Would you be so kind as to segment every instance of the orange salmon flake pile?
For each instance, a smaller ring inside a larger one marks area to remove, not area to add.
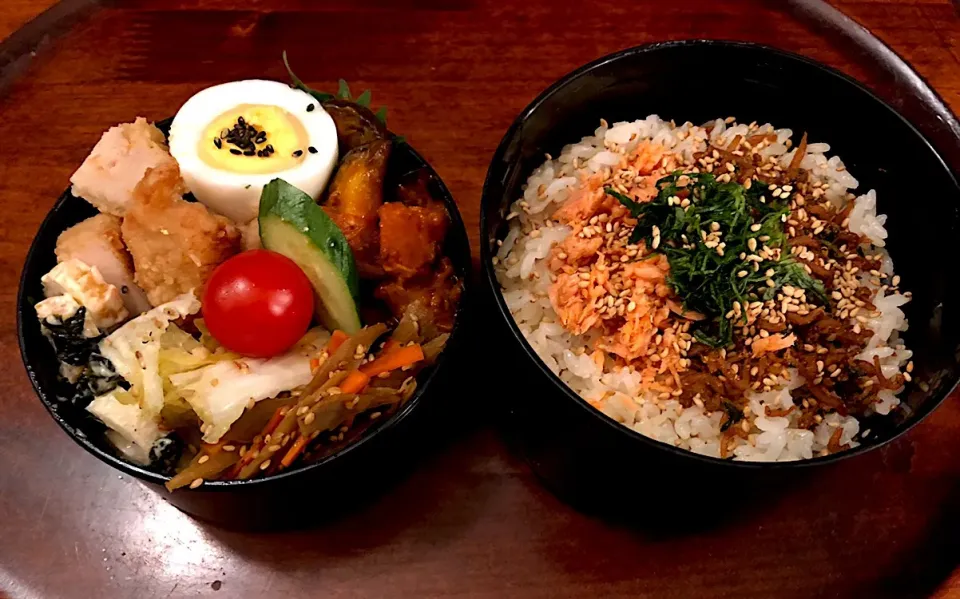
[[[573,334],[599,333],[591,356],[596,360],[610,360],[619,366],[631,366],[641,373],[644,386],[653,391],[678,393],[681,387],[679,375],[688,365],[685,355],[692,342],[689,330],[692,321],[702,317],[696,314],[683,314],[678,301],[668,283],[669,265],[666,256],[652,253],[643,242],[631,245],[629,238],[636,223],[619,201],[605,192],[605,187],[613,187],[640,202],[649,202],[657,196],[656,181],[677,167],[677,159],[658,144],[644,142],[622,160],[616,173],[607,170],[584,177],[568,199],[554,214],[552,218],[572,227],[570,235],[552,249],[548,262],[552,283],[549,288],[549,299],[561,325]]]

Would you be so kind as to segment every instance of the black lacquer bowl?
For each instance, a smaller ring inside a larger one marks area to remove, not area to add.
[[[908,122],[856,81],[806,58],[751,44],[705,41],[660,43],[631,49],[598,60],[575,71],[546,90],[522,112],[503,139],[491,163],[484,186],[481,213],[481,256],[483,275],[503,335],[502,346],[510,348],[517,394],[506,397],[514,436],[539,476],[565,497],[591,507],[622,506],[619,498],[643,498],[664,485],[678,492],[686,482],[700,486],[710,477],[719,478],[723,487],[778,472],[804,470],[864,453],[896,438],[924,418],[944,400],[960,378],[960,326],[958,286],[951,266],[960,229],[960,190],[953,172],[923,136]],[[563,146],[593,132],[602,117],[611,122],[643,118],[652,112],[667,120],[701,122],[734,114],[741,123],[755,121],[810,134],[811,141],[826,141],[860,182],[860,190],[877,189],[880,213],[888,214],[888,246],[904,285],[915,297],[904,309],[911,325],[904,339],[915,352],[915,379],[901,397],[905,406],[888,417],[872,417],[861,424],[872,432],[857,448],[821,458],[789,463],[743,463],[704,457],[649,439],[607,418],[584,401],[547,369],[517,328],[502,297],[491,260],[506,231],[507,206],[522,195],[522,184],[547,153],[557,156]]]
[[[84,410],[61,398],[72,396],[70,388],[57,378],[58,364],[49,342],[42,336],[33,306],[43,295],[40,278],[56,264],[54,249],[58,235],[65,229],[97,213],[91,205],[65,191],[41,225],[24,263],[18,295],[18,334],[23,362],[37,395],[56,422],[77,443],[106,464],[140,480],[164,495],[170,503],[191,515],[234,528],[263,528],[301,525],[325,519],[370,497],[408,470],[423,444],[416,443],[427,424],[421,409],[443,395],[455,355],[463,343],[465,314],[468,310],[471,262],[468,238],[455,201],[437,174],[411,146],[402,142],[396,146],[389,161],[387,179],[388,183],[419,169],[426,168],[434,196],[443,200],[451,219],[444,250],[465,287],[449,342],[435,365],[420,375],[416,393],[396,414],[364,432],[356,441],[315,462],[264,478],[241,481],[209,481],[196,490],[180,489],[170,494],[162,485],[169,478],[121,459],[103,435],[104,426]],[[156,124],[166,133],[170,120]]]

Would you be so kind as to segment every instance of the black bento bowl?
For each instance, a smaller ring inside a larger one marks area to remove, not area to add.
[[[861,85],[845,75],[803,57],[752,44],[702,41],[661,43],[630,49],[600,59],[571,73],[544,91],[523,111],[505,135],[491,162],[484,187],[481,209],[481,264],[489,301],[511,356],[502,363],[515,365],[513,375],[518,392],[506,397],[511,435],[536,472],[556,493],[587,508],[603,508],[603,503],[622,509],[617,499],[649,496],[653,481],[702,486],[703,476],[718,476],[727,484],[777,472],[807,469],[868,452],[898,437],[925,417],[947,397],[960,378],[960,324],[956,277],[942,257],[953,256],[960,229],[960,190],[953,172],[923,136],[908,122]],[[860,428],[871,432],[858,448],[806,461],[779,463],[736,462],[705,457],[652,440],[604,416],[585,402],[545,366],[518,329],[501,295],[492,260],[506,231],[507,206],[522,195],[521,186],[546,153],[558,156],[562,147],[592,133],[602,117],[611,123],[642,118],[653,112],[667,120],[701,122],[734,114],[741,123],[758,122],[809,133],[811,141],[827,142],[860,182],[860,190],[877,189],[879,212],[888,214],[889,248],[904,288],[913,291],[913,300],[904,308],[911,325],[905,342],[915,352],[913,380],[901,398],[906,406],[890,416],[862,419]]]
[[[417,442],[432,410],[421,409],[427,404],[442,403],[454,356],[463,343],[463,330],[468,304],[472,263],[466,230],[452,195],[429,164],[407,143],[397,143],[389,160],[387,179],[388,183],[423,167],[429,173],[433,195],[445,202],[451,221],[444,249],[464,287],[449,342],[435,365],[420,376],[415,394],[398,412],[363,433],[356,441],[316,462],[267,477],[241,481],[209,481],[196,490],[183,488],[171,493],[162,486],[170,478],[120,459],[103,434],[105,427],[83,409],[59,398],[70,392],[58,378],[58,363],[49,343],[41,334],[33,304],[44,296],[39,278],[56,264],[54,249],[58,235],[65,229],[97,213],[94,208],[66,190],[43,221],[30,249],[22,271],[18,296],[18,333],[22,359],[37,395],[52,417],[75,442],[106,464],[136,478],[158,491],[169,503],[198,518],[234,528],[272,528],[317,523],[370,498],[406,472],[424,445]],[[156,123],[166,134],[169,120]]]

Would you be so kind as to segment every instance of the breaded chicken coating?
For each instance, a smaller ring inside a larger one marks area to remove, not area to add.
[[[71,178],[73,194],[86,200],[102,212],[122,217],[132,197],[133,189],[142,178],[147,169],[176,164],[168,149],[165,137],[159,129],[139,116],[134,123],[120,124],[106,131],[91,152]]]
[[[133,258],[135,269],[135,281],[143,289],[154,306],[170,301],[179,295],[193,289],[199,298],[203,286],[215,267],[241,250],[241,235],[228,219],[210,212],[203,204],[191,202],[181,199],[186,190],[177,166],[173,164],[147,170],[142,180],[136,186],[121,227],[123,240]]]
[[[59,262],[75,259],[97,268],[106,282],[116,287],[120,291],[125,306],[131,315],[135,316],[151,308],[145,293],[134,283],[134,274],[133,261],[124,244],[121,235],[121,219],[107,214],[99,214],[81,222],[66,230],[58,237],[55,251]]]

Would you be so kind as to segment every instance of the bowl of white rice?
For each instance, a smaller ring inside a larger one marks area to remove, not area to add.
[[[945,267],[959,223],[960,192],[953,171],[915,127],[855,80],[809,59],[754,44],[689,40],[628,49],[581,67],[546,90],[523,111],[502,141],[487,174],[481,210],[482,266],[509,353],[513,393],[504,392],[512,423],[536,471],[555,486],[597,490],[617,485],[629,493],[648,486],[653,472],[675,474],[677,466],[741,475],[822,465],[877,448],[909,430],[949,395],[960,376],[960,332],[954,319],[957,285]],[[931,111],[946,109],[931,91]]]

